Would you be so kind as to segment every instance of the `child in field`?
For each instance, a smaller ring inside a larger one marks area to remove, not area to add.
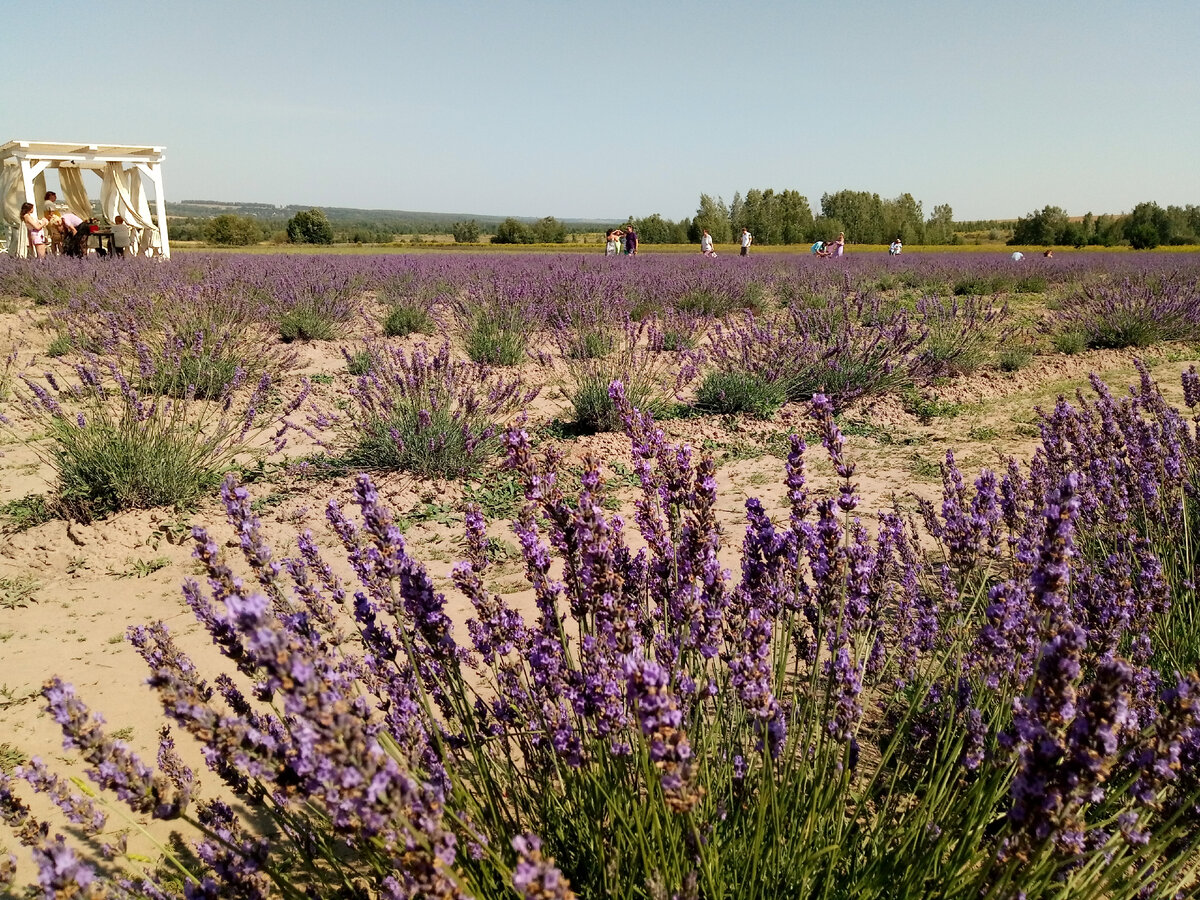
[[[29,244],[33,257],[40,259],[46,257],[47,245],[47,237],[45,229],[48,220],[38,218],[35,212],[33,203],[27,202],[20,207],[20,217],[27,230]]]
[[[902,244],[901,239],[898,235],[889,247],[889,255],[900,255],[902,251]]]
[[[51,207],[48,216],[47,230],[50,242],[49,246],[51,255],[60,255],[63,249],[64,227],[62,213],[56,208]]]

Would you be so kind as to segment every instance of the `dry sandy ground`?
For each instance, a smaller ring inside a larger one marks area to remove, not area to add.
[[[224,543],[233,537],[217,499],[207,499],[190,511],[133,511],[88,526],[55,520],[22,532],[0,534],[0,767],[9,768],[22,757],[42,756],[57,768],[78,771],[76,759],[62,750],[60,732],[44,713],[38,689],[51,674],[63,677],[146,757],[153,759],[161,716],[154,694],[144,685],[145,666],[123,637],[129,625],[163,619],[206,673],[216,674],[223,663],[181,599],[180,584],[197,574],[187,530],[201,524]],[[954,414],[923,425],[891,398],[856,406],[844,417],[865,515],[896,503],[911,508],[914,495],[936,498],[941,485],[938,464],[952,448],[965,473],[996,465],[1007,454],[1026,459],[1036,443],[1034,406],[1050,407],[1059,393],[1073,393],[1093,370],[1116,388],[1134,381],[1133,353],[1106,351],[1073,356],[1042,356],[1018,373],[985,372],[957,380],[939,390],[942,399],[959,404]],[[665,424],[672,437],[712,451],[719,463],[719,514],[727,533],[726,563],[735,570],[746,497],[759,496],[772,514],[783,512],[783,437],[792,430],[807,431],[804,408],[792,404],[771,422],[725,417],[673,420]],[[415,520],[405,533],[410,546],[446,593],[462,640],[469,611],[447,576],[460,551],[458,503],[462,487],[388,474],[377,479],[381,494],[393,508]],[[349,504],[351,478],[307,482],[280,474],[251,487],[263,504],[263,525],[277,556],[293,554],[297,532],[311,528],[335,569],[347,575],[344,557],[323,519],[328,500]],[[0,430],[0,504],[52,489],[53,474],[30,447]],[[318,401],[332,405],[350,384],[337,346],[302,347],[299,374],[333,374],[333,383],[316,385]],[[629,466],[629,445],[623,436],[599,435],[565,442],[570,464],[590,453],[609,464]],[[1180,399],[1178,373],[1198,357],[1193,347],[1169,347],[1145,355],[1166,394]],[[490,586],[526,610],[533,604],[514,559],[492,571]],[[29,315],[0,314],[0,335],[18,327],[33,351],[49,337],[31,326]],[[566,405],[550,387],[530,410],[534,425],[562,414]],[[809,467],[818,489],[832,489],[832,472],[819,444],[809,451]],[[150,842],[134,832],[130,850],[156,857]],[[554,373],[529,365],[526,376],[553,383]],[[492,522],[491,534],[512,543],[505,521]],[[109,830],[134,827],[114,813]],[[182,739],[186,758],[199,766],[198,754]],[[622,487],[622,500],[633,500],[633,488]],[[237,545],[226,544],[236,566]],[[161,836],[160,822],[150,830]]]

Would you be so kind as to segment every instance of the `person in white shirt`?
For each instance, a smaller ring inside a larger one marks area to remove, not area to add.
[[[902,244],[901,239],[898,235],[889,247],[889,255],[900,255],[902,251]]]
[[[130,227],[121,216],[116,216],[112,230],[112,240],[115,255],[119,257],[124,258],[131,239],[131,231]]]
[[[704,229],[701,241],[701,251],[703,255],[708,256],[714,255],[712,238],[708,230]]]
[[[743,228],[741,239],[741,245],[740,256],[748,256],[748,251],[753,239],[747,228]]]

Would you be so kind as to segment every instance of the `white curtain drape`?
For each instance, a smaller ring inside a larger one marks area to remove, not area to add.
[[[136,234],[137,252],[143,249],[160,246],[158,232],[149,213],[148,205],[142,195],[140,174],[135,171],[126,172],[120,163],[108,163],[104,172],[101,199],[103,212],[109,222],[114,222],[117,215],[121,216]],[[132,196],[132,181],[137,183],[137,199]]]
[[[131,205],[136,211],[139,219],[144,222],[149,223],[143,228],[135,229],[134,234],[135,242],[134,253],[155,251],[161,251],[161,237],[159,229],[155,224],[148,204],[148,200],[143,189],[144,183],[140,172],[135,169],[129,171],[129,182]]]
[[[91,201],[84,186],[81,169],[76,166],[62,166],[58,170],[64,198],[71,211],[84,220],[91,219],[94,215]]]
[[[11,256],[24,257],[28,252],[28,236],[20,217],[20,207],[26,201],[24,186],[19,165],[2,165],[0,169],[0,201],[3,207],[3,221],[6,227],[7,251]]]

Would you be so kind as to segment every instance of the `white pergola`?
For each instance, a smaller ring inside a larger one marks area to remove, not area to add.
[[[7,196],[0,199],[5,204],[4,215],[9,224],[13,223],[12,212],[7,207],[22,188],[25,202],[33,203],[40,215],[43,197],[38,194],[39,184],[48,168],[92,170],[103,178],[115,168],[125,180],[136,177],[144,184],[147,180],[153,185],[155,204],[154,224],[158,232],[158,246],[155,250],[163,257],[170,257],[162,173],[165,147],[145,146],[26,141],[14,141],[0,145],[0,171],[5,177],[2,181],[8,188]],[[128,222],[139,211],[130,207],[127,193],[117,190],[118,199],[113,202]]]

